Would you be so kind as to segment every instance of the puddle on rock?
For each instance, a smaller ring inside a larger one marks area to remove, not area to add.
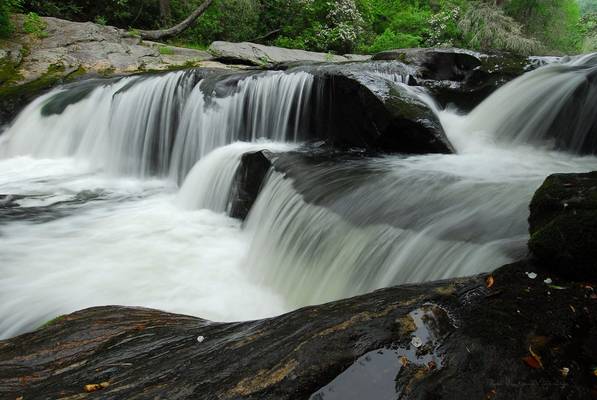
[[[422,373],[427,373],[443,367],[443,357],[438,351],[441,339],[449,330],[453,326],[445,310],[435,304],[428,304],[409,313],[407,318],[414,323],[414,329],[410,329],[410,338],[404,338],[403,345],[380,348],[369,352],[361,356],[349,367],[331,382],[313,394],[309,400],[395,400],[400,398],[404,388],[415,376],[420,377]]]

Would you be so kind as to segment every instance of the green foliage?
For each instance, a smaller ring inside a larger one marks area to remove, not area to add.
[[[503,0],[498,7],[495,0],[214,0],[207,12],[199,18],[198,22],[174,40],[179,45],[190,44],[203,47],[216,40],[251,41],[279,46],[334,53],[373,52],[399,47],[427,46],[432,47],[456,46],[483,49],[511,50],[523,53],[540,51],[576,53],[594,39],[589,15],[597,11],[597,0]],[[204,0],[170,0],[169,19],[160,14],[159,0],[20,0],[24,11],[79,21],[93,20],[100,24],[108,24],[127,29],[154,29],[162,27],[166,20],[181,21]],[[0,34],[6,31],[8,16],[6,5],[17,0],[0,0]]]
[[[21,5],[21,0],[0,0],[0,37],[6,37],[10,35],[13,31],[14,27],[10,18],[11,13],[19,10]]]
[[[585,53],[593,52],[597,51],[597,12],[584,14],[579,23],[579,30],[583,38],[583,41],[581,47],[582,52]]]
[[[420,47],[421,43],[421,37],[415,36],[394,31],[388,28],[380,35],[376,37],[372,45],[367,48],[367,52],[372,53],[380,52],[386,50],[403,48]]]
[[[107,25],[107,19],[105,17],[100,15],[101,16],[96,16],[94,20],[95,23],[101,25]]]
[[[25,17],[23,24],[23,29],[25,33],[31,34],[39,38],[42,38],[47,36],[46,28],[46,24],[37,13],[33,12],[29,12]]]
[[[171,47],[167,46],[160,46],[159,49],[159,53],[163,55],[170,55],[174,54],[174,50]]]
[[[579,51],[582,40],[581,33],[578,27],[578,22],[580,18],[580,8],[577,0],[509,0],[504,7],[505,12],[521,24],[525,33],[529,36],[533,37],[541,42],[548,51],[552,51],[568,53],[573,53]]]
[[[541,50],[541,45],[537,40],[530,38],[524,36],[522,26],[510,17],[504,14],[502,10],[487,3],[478,3],[468,9],[464,16],[459,22],[459,26],[463,33],[468,47],[484,50],[493,49],[500,49],[507,50],[526,55],[536,53]]]

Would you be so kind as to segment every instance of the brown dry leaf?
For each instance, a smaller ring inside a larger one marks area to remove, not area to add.
[[[540,369],[541,367],[541,366],[535,358],[531,356],[527,356],[522,358],[522,361],[530,367],[536,369]]]
[[[17,400],[23,400],[23,396],[20,396],[15,399]]]
[[[408,366],[409,362],[410,362],[408,358],[405,356],[401,356],[400,359],[400,361],[403,367],[404,367]]]
[[[101,382],[103,383],[95,384],[88,384],[84,386],[85,393],[86,392],[94,392],[105,388],[109,386],[109,382]]]
[[[491,275],[489,275],[486,279],[486,286],[487,288],[491,288],[494,285],[495,281],[494,277]]]
[[[485,398],[485,400],[490,400],[494,398],[497,393],[497,390],[495,389],[491,389],[490,391],[486,393]]]
[[[427,365],[429,370],[433,370],[436,369],[437,366],[435,362],[432,360],[433,361],[429,361],[429,363]]]
[[[536,359],[536,360],[542,369],[543,368],[543,364],[542,363],[541,358],[538,354],[534,352],[531,346],[529,346],[529,352],[531,353],[532,357]]]

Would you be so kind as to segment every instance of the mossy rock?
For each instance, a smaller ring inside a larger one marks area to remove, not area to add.
[[[68,74],[62,65],[53,65],[38,79],[22,84],[16,84],[19,80],[18,69],[4,65],[0,75],[4,74],[5,80],[0,77],[0,124],[7,123],[11,120],[32,100],[58,84],[74,80],[86,74],[82,67]]]
[[[529,219],[531,237],[529,241],[529,248],[540,264],[563,274],[569,275],[579,279],[597,279],[597,172],[583,174],[559,174],[551,175],[537,191],[530,205],[531,212]]]

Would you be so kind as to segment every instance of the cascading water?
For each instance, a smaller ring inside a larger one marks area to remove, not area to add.
[[[508,144],[531,143],[537,145],[580,153],[597,154],[597,77],[597,53],[579,57],[564,63],[554,62],[518,78],[501,88],[468,115],[462,130],[468,132],[486,133],[497,141]]]
[[[212,75],[189,71],[156,76],[85,82],[49,92],[29,105],[0,138],[0,193],[12,196],[0,197],[0,338],[34,328],[54,316],[88,306],[115,303],[147,306],[219,320],[237,320],[274,315],[299,306],[344,297],[393,284],[471,274],[492,269],[524,255],[527,236],[526,216],[531,195],[546,176],[554,172],[579,172],[597,169],[597,158],[529,146],[537,140],[548,146],[550,133],[530,137],[552,113],[569,108],[562,98],[573,96],[593,75],[594,58],[588,57],[561,64],[555,63],[519,78],[490,97],[468,116],[436,110],[458,154],[441,155],[318,158],[295,144],[306,138],[314,78],[307,70],[299,71]],[[280,152],[244,225],[226,216],[236,169],[244,153],[263,149]],[[384,79],[400,86],[408,83],[407,72],[377,62],[363,80]],[[588,107],[593,100],[589,84],[573,137],[585,137],[595,120]],[[432,107],[436,105],[422,89],[403,86]],[[279,143],[259,142],[262,137]]]
[[[313,77],[305,72],[292,73],[268,72],[248,77],[232,87],[227,96],[217,97],[201,85],[208,80],[202,80],[191,71],[146,78],[134,77],[113,81],[83,84],[86,90],[82,92],[76,86],[73,90],[78,96],[60,88],[41,97],[29,105],[3,135],[4,144],[0,148],[0,157],[4,158],[21,155],[56,158],[73,156],[88,161],[108,172],[138,176],[171,175],[180,180],[200,158],[217,148],[239,140],[252,141],[263,138],[279,141],[298,141],[304,105],[309,98]]]

